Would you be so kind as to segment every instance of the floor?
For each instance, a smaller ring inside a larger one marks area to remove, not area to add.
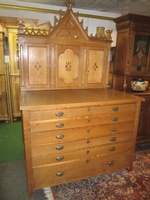
[[[24,164],[24,160],[17,160],[8,162],[2,163],[0,163],[0,200],[46,200],[45,196],[42,189],[40,190],[36,190],[34,193],[33,197],[30,198],[28,195],[27,191],[26,178]]]

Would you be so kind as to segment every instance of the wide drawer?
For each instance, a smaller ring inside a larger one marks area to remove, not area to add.
[[[35,121],[30,121],[30,132],[36,132],[52,130],[64,129],[71,128],[82,127],[87,126],[91,126],[105,124],[118,122],[133,121],[135,120],[135,112],[131,113],[115,113],[99,115],[90,116],[82,117],[63,118],[59,119],[54,119]]]
[[[52,166],[46,166],[38,167],[33,169],[34,187],[36,189],[40,188],[47,187],[47,185],[51,186],[69,182],[81,179],[86,178],[100,174],[108,173],[112,172],[126,168],[131,167],[130,164],[130,158],[131,154],[130,150],[128,151],[100,156],[99,158],[95,157],[90,159],[83,158],[82,160],[63,163],[64,164],[56,164]]]
[[[79,117],[83,116],[96,115],[110,113],[123,112],[135,112],[136,108],[136,104],[124,104],[122,105],[102,106],[88,107],[75,108],[61,109],[50,110],[38,111],[34,111],[30,112],[30,120],[32,121],[43,120],[52,119],[76,117],[76,116]]]
[[[118,143],[120,142],[129,141],[133,139],[133,133],[131,132],[127,132],[125,133],[115,134],[113,135],[99,138],[89,139],[85,140],[68,142],[53,144],[49,144],[45,145],[35,146],[31,147],[32,155],[33,158],[38,157],[46,156],[50,156],[54,154],[59,155],[57,154],[62,154],[66,152],[78,149],[94,147],[99,146],[105,145]]]
[[[61,143],[65,142],[70,141],[70,142],[84,139],[88,139],[100,137],[105,136],[109,136],[120,133],[133,132],[134,128],[134,121],[131,121],[127,122],[116,123],[110,124],[112,123],[96,126],[91,126],[83,127],[68,129],[63,129],[54,131],[40,132],[32,133],[31,136],[31,145],[34,146],[38,146],[42,144],[48,144],[46,143],[52,144],[57,143]]]
[[[58,164],[66,162],[71,162],[77,160],[75,161],[81,160],[84,158],[88,159],[87,160],[97,156],[98,160],[100,156],[115,153],[127,151],[131,149],[133,144],[133,141],[125,141],[127,142],[120,143],[116,143],[108,145],[90,147],[79,149],[73,151],[69,151],[65,153],[59,152],[56,154],[49,156],[32,158],[32,164],[33,168],[40,166],[51,165]]]

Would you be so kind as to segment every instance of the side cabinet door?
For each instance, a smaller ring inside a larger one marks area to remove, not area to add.
[[[103,87],[107,87],[108,81],[108,50],[103,49],[93,48],[91,48],[91,47],[87,49],[87,68],[86,66],[87,72],[87,78],[86,82],[88,87],[98,87],[102,88]]]
[[[48,44],[40,43],[42,44],[32,43],[26,43],[21,51],[21,52],[23,55],[23,66],[21,66],[22,70],[21,69],[22,83],[22,88],[24,87],[28,89],[45,89],[49,87],[50,83],[49,77],[50,72],[49,67],[49,57],[50,55],[49,50],[49,46]]]

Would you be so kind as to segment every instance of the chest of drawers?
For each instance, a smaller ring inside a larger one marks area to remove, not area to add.
[[[70,90],[58,91],[38,91],[22,92],[21,97],[21,106],[23,122],[23,130],[25,154],[28,189],[30,196],[35,189],[61,184],[85,178],[126,168],[132,170],[133,157],[134,153],[140,106],[142,98],[109,89],[92,89],[90,90],[78,90],[74,91]]]

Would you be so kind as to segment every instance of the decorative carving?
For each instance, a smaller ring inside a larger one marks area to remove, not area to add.
[[[63,80],[65,83],[69,84],[73,82],[79,75],[79,59],[78,55],[74,53],[71,49],[66,49],[64,53],[60,54],[59,59],[59,64],[58,68],[59,70],[58,75],[59,73],[59,78]]]
[[[93,66],[94,71],[97,71],[95,70],[99,67],[98,66],[95,62]]]
[[[41,65],[37,62],[34,67],[37,69],[35,70],[39,70],[41,67]]]
[[[74,1],[72,0],[66,0],[65,5],[66,3],[67,9],[67,10],[71,10],[72,9],[72,5],[74,5]]]
[[[71,62],[67,61],[69,62],[66,62],[65,69],[66,67],[66,71],[71,71],[72,65],[71,67]]]

